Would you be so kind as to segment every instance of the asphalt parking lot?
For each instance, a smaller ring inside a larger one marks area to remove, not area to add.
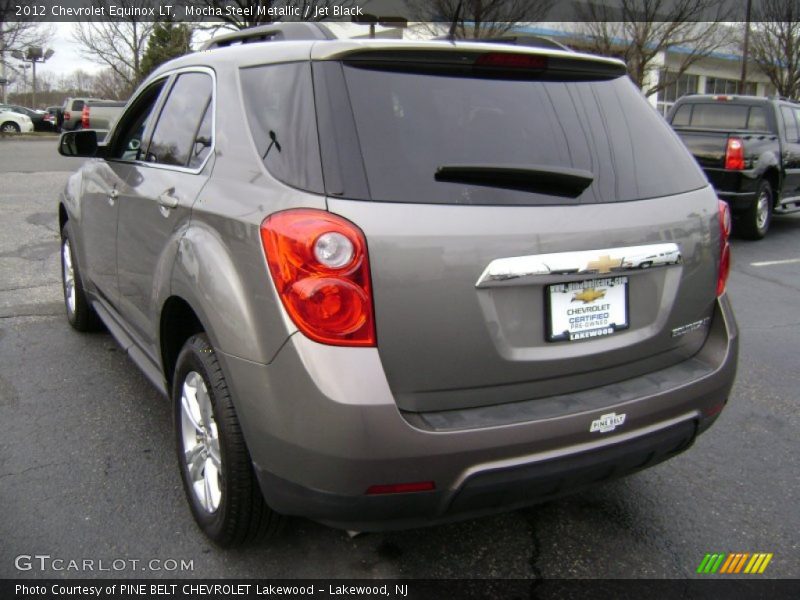
[[[730,292],[741,331],[739,374],[728,406],[714,426],[688,452],[650,470],[579,495],[503,515],[432,528],[355,537],[308,521],[294,520],[274,543],[227,552],[210,545],[196,528],[183,497],[174,457],[170,410],[108,334],[80,335],[68,328],[63,312],[60,287],[56,198],[77,160],[57,157],[54,141],[16,141],[0,140],[0,526],[0,578],[101,576],[109,573],[17,569],[20,555],[43,554],[66,560],[127,561],[114,576],[249,577],[273,578],[342,577],[369,578],[691,578],[707,552],[766,552],[775,554],[764,576],[800,579],[800,445],[800,215],[777,217],[767,238],[759,243],[734,240]],[[141,565],[155,558],[162,565],[191,561],[191,570],[153,570]]]

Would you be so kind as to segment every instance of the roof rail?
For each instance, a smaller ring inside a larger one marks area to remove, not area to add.
[[[200,50],[205,50],[241,44],[275,41],[297,41],[330,40],[337,39],[330,29],[321,23],[311,22],[288,22],[286,23],[277,23],[254,27],[214,37],[202,46]]]

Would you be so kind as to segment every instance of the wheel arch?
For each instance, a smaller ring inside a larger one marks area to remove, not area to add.
[[[777,205],[779,201],[780,191],[780,174],[777,168],[771,167],[766,170],[761,178],[769,183],[772,191],[773,206]]]
[[[203,332],[209,333],[197,313],[187,301],[179,296],[170,296],[164,303],[160,315],[159,330],[160,352],[164,377],[167,384],[167,389],[170,390],[178,357],[186,341],[193,335]]]
[[[58,210],[59,226],[59,231],[63,230],[64,226],[69,219],[68,214],[63,202],[59,202]]]

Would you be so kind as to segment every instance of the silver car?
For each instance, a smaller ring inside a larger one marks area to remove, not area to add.
[[[297,515],[351,530],[379,530],[431,524],[525,506],[656,464],[686,449],[717,417],[728,399],[737,366],[737,328],[725,290],[729,264],[729,214],[681,142],[633,85],[620,61],[566,51],[495,44],[334,39],[323,25],[298,23],[243,31],[160,67],[139,88],[103,144],[91,130],[63,134],[61,154],[92,157],[70,179],[59,203],[67,320],[81,332],[104,324],[174,408],[178,462],[189,505],[200,528],[219,545],[236,545],[275,532],[282,515]],[[631,256],[670,256],[645,267],[624,261]]]

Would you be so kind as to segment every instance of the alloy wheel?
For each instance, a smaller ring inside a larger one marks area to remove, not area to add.
[[[190,371],[185,377],[181,394],[181,432],[182,448],[192,492],[200,505],[207,513],[214,513],[219,507],[222,495],[222,481],[223,471],[221,460],[219,435],[217,425],[214,418],[210,395],[203,377],[195,371]]]

